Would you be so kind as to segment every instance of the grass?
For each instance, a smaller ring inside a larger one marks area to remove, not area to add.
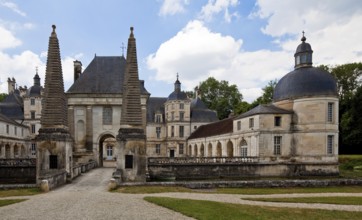
[[[9,199],[5,200],[0,200],[0,207],[9,205],[25,201],[27,199]]]
[[[280,220],[287,219],[287,220],[291,219],[295,220],[304,219],[362,219],[362,212],[330,211],[332,210],[304,209],[291,208],[269,207],[254,206],[235,204],[214,202],[210,201],[203,201],[183,199],[156,197],[145,197],[145,200],[181,213],[187,216],[202,220],[226,219],[230,220],[237,219],[276,219]]]
[[[299,198],[252,198],[242,199],[245,200],[259,201],[266,202],[278,202],[297,203],[317,203],[328,204],[349,205],[362,205],[362,197],[301,197]]]
[[[0,197],[20,196],[28,196],[35,195],[41,193],[41,192],[39,188],[22,188],[20,189],[14,189],[4,190],[0,190]]]
[[[173,192],[192,192],[192,190],[184,187],[174,187],[156,186],[129,186],[125,187],[121,187],[113,191],[116,192],[126,193],[135,194],[150,194],[154,193]]]
[[[362,166],[362,155],[339,155],[339,163],[340,163],[339,167],[340,171],[340,175],[341,177],[350,178],[362,178],[362,170],[358,169],[354,169]]]
[[[304,187],[282,188],[218,188],[211,190],[194,190],[182,187],[175,187],[153,186],[128,186],[126,187],[122,187],[115,190],[113,192],[127,193],[136,194],[150,194],[155,193],[178,192],[187,192],[210,193],[235,194],[255,195],[268,194],[279,194],[302,193],[362,193],[362,186],[350,186],[328,187],[318,187],[314,188],[310,187]]]

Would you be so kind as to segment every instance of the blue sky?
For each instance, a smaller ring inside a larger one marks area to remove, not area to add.
[[[7,0],[0,0],[0,68],[1,92],[7,92],[6,78],[12,77],[16,78],[18,86],[32,86],[36,65],[43,83],[45,70],[46,54],[52,24],[56,24],[61,51],[65,90],[71,86],[73,79],[73,59],[81,60],[85,69],[96,53],[100,56],[117,56],[122,54],[121,43],[127,44],[130,26],[135,27],[140,78],[145,80],[145,86],[153,97],[167,96],[172,92],[176,74],[179,73],[183,90],[191,90],[201,81],[205,80],[210,76],[236,84],[246,100],[250,102],[261,94],[261,89],[271,80],[280,78],[293,69],[294,61],[293,53],[300,42],[302,29],[306,32],[307,41],[311,44],[314,51],[314,65],[327,64],[333,65],[354,62],[361,62],[362,54],[362,45],[360,41],[362,34],[362,1],[354,0],[295,0],[291,1],[271,0],[140,0],[127,1],[123,0],[92,1],[80,0],[29,0],[25,1]]]

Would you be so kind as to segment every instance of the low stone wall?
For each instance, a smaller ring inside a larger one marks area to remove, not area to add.
[[[259,180],[237,181],[186,181],[164,182],[143,182],[145,183],[137,182],[125,182],[118,184],[121,186],[178,186],[185,187],[193,189],[201,189],[224,188],[275,188],[292,187],[316,187],[339,186],[349,186],[362,185],[362,179],[331,179],[319,180],[311,179],[305,180],[297,179],[295,180]]]
[[[72,179],[73,179],[81,175],[81,173],[83,173],[88,172],[88,171],[97,167],[97,163],[95,161],[91,161],[87,163],[76,164],[78,165],[73,166],[73,171],[72,176],[73,174]]]
[[[67,172],[64,170],[57,170],[39,177],[38,178],[38,183],[39,185],[43,183],[41,182],[47,181],[46,185],[47,185],[48,190],[51,190],[56,188],[62,185],[66,184],[67,178]]]
[[[0,159],[0,184],[23,184],[36,183],[36,160],[34,159]]]
[[[213,179],[219,179],[228,178],[235,179],[243,177],[287,177],[310,176],[339,176],[338,163],[332,162],[299,163],[295,162],[258,162],[258,158],[183,158],[181,159],[149,158],[148,163],[148,172],[151,180],[169,179],[184,180]]]

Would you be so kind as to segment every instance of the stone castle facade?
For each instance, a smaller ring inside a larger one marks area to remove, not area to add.
[[[127,56],[96,56],[84,70],[80,61],[74,61],[74,84],[64,93],[52,89],[44,90],[40,85],[40,80],[37,73],[34,78],[34,85],[28,90],[15,89],[14,80],[9,79],[9,97],[0,105],[1,113],[12,120],[29,133],[26,137],[19,137],[26,149],[24,155],[31,156],[36,143],[39,151],[40,138],[38,132],[39,128],[63,129],[69,136],[62,138],[67,143],[61,154],[63,159],[62,166],[70,174],[72,165],[95,161],[99,166],[116,167],[127,181],[145,180],[136,178],[145,174],[147,161],[154,167],[168,158],[174,158],[172,166],[187,162],[187,158],[192,159],[190,163],[196,163],[193,158],[209,158],[208,163],[229,163],[224,158],[234,158],[233,163],[240,164],[246,163],[269,164],[269,168],[260,168],[258,175],[290,175],[285,171],[293,165],[298,167],[293,175],[299,173],[315,175],[334,175],[338,173],[338,95],[334,78],[328,73],[312,66],[312,50],[304,36],[295,53],[295,70],[285,75],[278,83],[274,92],[273,104],[259,106],[241,115],[218,121],[215,112],[208,109],[199,97],[190,98],[181,89],[181,83],[177,77],[173,90],[168,97],[152,97],[145,87],[144,81],[139,80],[135,37],[131,28]],[[46,88],[64,88],[62,83],[61,62],[52,67],[60,57],[53,62],[47,63]],[[4,158],[15,157],[15,150],[2,143],[0,156]],[[58,45],[48,57],[59,54],[59,43],[51,41],[56,35],[53,30],[49,43],[49,48],[54,44]],[[38,155],[44,162],[38,165],[49,169],[49,157]],[[17,103],[17,110],[5,115],[11,103]],[[53,71],[60,73],[54,77]],[[2,123],[11,124],[4,119]],[[50,86],[54,80],[57,84]]]

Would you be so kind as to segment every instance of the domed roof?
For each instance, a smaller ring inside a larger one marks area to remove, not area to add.
[[[338,96],[336,82],[334,78],[330,73],[326,71],[312,66],[312,54],[313,52],[310,44],[305,42],[306,38],[303,30],[303,36],[301,39],[302,43],[297,47],[295,55],[295,69],[291,72],[286,75],[279,81],[274,90],[273,99],[274,102],[283,100],[314,96]]]
[[[177,75],[177,79],[174,84],[174,90],[168,97],[167,101],[176,100],[187,100],[188,98],[186,93],[182,91],[181,90],[181,84],[178,78],[178,73]]]
[[[40,84],[40,78],[37,71],[36,72],[36,73],[33,79],[34,79],[34,84],[33,86],[29,88],[28,92],[28,96],[30,97],[34,97],[42,95],[41,94],[42,86]]]
[[[328,72],[318,68],[312,67],[305,67],[301,68],[298,68],[291,72],[286,75],[279,81],[274,90],[273,100],[274,102],[289,99],[294,99],[303,97],[318,96],[338,96],[336,82],[333,76]]]

